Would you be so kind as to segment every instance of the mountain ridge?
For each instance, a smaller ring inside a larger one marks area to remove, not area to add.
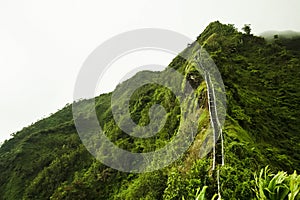
[[[207,89],[201,76],[193,66],[188,66],[187,62],[180,55],[192,56],[193,43],[175,57],[168,67],[174,69],[183,74],[187,81],[195,88],[202,113],[196,140],[182,158],[164,169],[144,174],[131,174],[120,172],[105,166],[94,159],[82,144],[77,134],[72,117],[72,105],[67,105],[56,113],[14,134],[13,138],[3,144],[0,149],[0,168],[5,169],[0,172],[0,199],[106,199],[178,199],[184,196],[194,197],[196,189],[208,185],[207,193],[210,197],[217,191],[215,176],[211,170],[211,154],[200,160],[199,152],[206,137],[209,133],[209,113],[207,105]],[[223,199],[252,199],[255,195],[252,190],[254,186],[253,173],[269,164],[274,171],[283,170],[291,173],[295,170],[299,171],[300,161],[300,122],[297,111],[300,107],[298,100],[300,96],[300,82],[293,77],[299,77],[300,65],[299,59],[281,43],[269,43],[263,38],[238,32],[233,25],[224,25],[217,21],[212,23],[198,36],[196,41],[208,51],[221,72],[225,86],[227,99],[227,113],[224,127],[225,165],[220,172],[222,195]],[[150,84],[135,92],[130,100],[131,116],[136,123],[143,124],[149,123],[148,112],[152,104],[159,103],[165,107],[170,117],[166,121],[166,126],[155,139],[142,140],[130,137],[117,127],[113,119],[110,102],[111,93],[101,95],[95,99],[96,113],[106,135],[117,145],[121,148],[137,152],[147,152],[160,148],[169,142],[177,131],[180,124],[181,112],[177,101],[173,94],[165,88]],[[130,79],[139,78],[135,76]]]

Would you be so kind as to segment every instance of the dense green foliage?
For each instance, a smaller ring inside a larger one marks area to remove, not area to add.
[[[220,71],[226,88],[227,102],[227,116],[223,131],[225,136],[225,166],[219,167],[222,199],[280,199],[272,197],[277,194],[285,196],[282,199],[300,199],[299,192],[300,179],[295,170],[299,173],[300,167],[300,120],[299,116],[300,104],[300,70],[299,47],[291,49],[287,42],[268,42],[263,38],[238,32],[233,25],[224,25],[218,22],[210,24],[195,41],[204,46],[211,55]],[[216,171],[211,170],[211,154],[200,160],[199,149],[207,134],[209,123],[206,88],[200,75],[179,55],[168,65],[183,74],[197,92],[199,106],[202,112],[198,133],[193,144],[181,159],[163,169],[153,172],[141,174],[125,173],[110,168],[95,160],[82,144],[78,136],[73,122],[71,105],[66,106],[56,113],[14,134],[12,139],[4,142],[0,149],[0,199],[157,199],[205,199],[211,199],[217,192]],[[114,121],[111,108],[111,93],[100,95],[95,101],[97,115],[104,132],[115,145],[133,152],[149,152],[162,147],[177,133],[182,113],[177,99],[169,89],[155,84],[148,84],[138,89],[130,99],[130,110],[133,121],[138,124],[146,126],[149,122],[148,110],[154,104],[162,104],[168,113],[165,127],[154,137],[144,139],[131,137],[122,131]],[[267,164],[273,172],[284,171],[292,175],[280,172],[275,176],[267,169],[259,173]],[[182,53],[190,56],[192,45],[186,48]],[[141,72],[131,79],[137,79],[146,72]],[[273,188],[271,185],[277,180]],[[89,119],[88,115],[82,117]]]

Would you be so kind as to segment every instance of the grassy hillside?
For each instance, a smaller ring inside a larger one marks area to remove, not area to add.
[[[223,131],[225,140],[225,165],[220,170],[222,199],[250,199],[259,198],[259,180],[272,179],[268,172],[265,178],[253,175],[268,165],[272,172],[285,171],[291,174],[296,170],[300,171],[300,120],[299,116],[300,104],[300,61],[298,49],[289,50],[282,42],[268,42],[263,38],[239,32],[231,25],[226,25],[213,21],[195,40],[210,53],[221,73],[226,88],[227,104],[227,115]],[[163,169],[153,172],[138,174],[121,172],[105,166],[95,159],[85,148],[79,138],[72,117],[72,105],[67,105],[56,113],[14,134],[13,138],[5,142],[0,149],[0,199],[162,199],[194,199],[198,190],[207,186],[206,196],[210,198],[217,192],[216,171],[211,170],[211,153],[200,160],[199,150],[209,130],[209,113],[207,105],[206,86],[200,74],[182,57],[178,56],[167,66],[181,72],[196,91],[201,112],[198,131],[194,142],[182,158]],[[173,139],[180,127],[183,114],[175,95],[167,88],[152,83],[138,89],[130,99],[130,110],[133,121],[141,125],[147,125],[149,121],[148,111],[151,105],[158,104],[163,105],[167,112],[166,124],[156,136],[145,139],[132,137],[123,132],[116,124],[112,116],[111,101],[111,93],[100,95],[95,101],[97,116],[105,134],[115,145],[133,152],[149,152],[162,147]],[[194,45],[191,45],[181,53],[191,56]],[[141,72],[128,81],[134,81],[150,72]],[[291,176],[284,183],[288,185],[293,180],[300,185],[300,180]],[[89,119],[87,114],[82,118]],[[190,102],[185,102],[188,107]],[[299,195],[294,199],[300,199]],[[296,186],[295,191],[299,191]]]

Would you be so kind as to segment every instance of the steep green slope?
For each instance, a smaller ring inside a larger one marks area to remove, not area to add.
[[[198,102],[201,112],[198,133],[193,144],[181,159],[164,169],[149,173],[139,174],[120,172],[105,166],[92,157],[82,144],[78,136],[73,121],[71,104],[56,113],[14,134],[12,139],[4,143],[0,149],[0,199],[141,199],[179,199],[183,196],[187,199],[194,199],[197,189],[208,185],[207,196],[213,196],[217,190],[216,174],[211,169],[211,154],[200,160],[199,152],[209,129],[209,113],[207,105],[207,98],[206,87],[200,74],[181,57],[177,56],[168,66],[183,74],[197,92]],[[221,191],[223,199],[251,199],[255,197],[253,190],[255,183],[253,173],[267,165],[274,171],[283,170],[291,173],[295,170],[300,171],[300,121],[299,117],[300,101],[300,59],[294,52],[290,52],[282,43],[268,43],[262,38],[238,32],[233,25],[224,25],[218,22],[210,24],[198,38],[196,42],[204,46],[211,55],[220,71],[226,88],[227,102],[227,117],[223,131],[225,136],[225,165],[220,170]],[[171,140],[178,131],[182,114],[178,101],[172,92],[166,88],[155,84],[148,84],[138,89],[130,99],[130,110],[133,121],[146,126],[149,122],[148,112],[151,105],[160,104],[165,107],[168,116],[165,127],[154,137],[143,139],[131,137],[122,131],[114,121],[111,108],[111,93],[98,96],[95,101],[97,115],[104,132],[115,145],[133,152],[149,152],[162,147]],[[190,57],[194,44],[186,48],[182,53]],[[141,72],[130,80],[133,81],[150,72]],[[89,119],[88,114],[82,118]]]

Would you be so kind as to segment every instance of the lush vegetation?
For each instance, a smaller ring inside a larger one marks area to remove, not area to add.
[[[225,166],[219,168],[222,199],[299,199],[300,181],[299,175],[300,165],[300,120],[299,116],[300,104],[300,69],[299,48],[291,48],[290,43],[277,41],[267,42],[264,38],[253,36],[249,24],[245,34],[240,32],[232,25],[225,25],[213,21],[195,41],[203,45],[213,58],[221,73],[226,88],[227,102],[227,116],[223,131],[225,139]],[[158,199],[217,199],[217,172],[211,170],[211,154],[200,159],[199,149],[207,134],[209,123],[206,88],[200,75],[179,55],[168,66],[183,74],[197,92],[199,107],[202,111],[198,132],[192,145],[182,158],[164,169],[148,173],[138,174],[121,172],[108,167],[93,158],[82,144],[77,134],[72,117],[72,105],[67,105],[56,113],[14,134],[12,139],[4,142],[0,149],[0,199]],[[115,145],[133,152],[148,152],[162,147],[171,140],[178,130],[182,115],[179,103],[174,94],[167,88],[151,83],[138,89],[130,99],[130,110],[133,121],[146,126],[149,122],[148,111],[153,104],[163,105],[167,112],[166,124],[155,137],[145,139],[130,137],[118,127],[113,119],[111,107],[111,93],[100,95],[95,102],[97,115],[104,132]],[[193,45],[189,45],[182,53],[190,56]],[[141,72],[132,78],[131,82],[141,78],[145,72]],[[89,119],[88,115],[82,117]]]

